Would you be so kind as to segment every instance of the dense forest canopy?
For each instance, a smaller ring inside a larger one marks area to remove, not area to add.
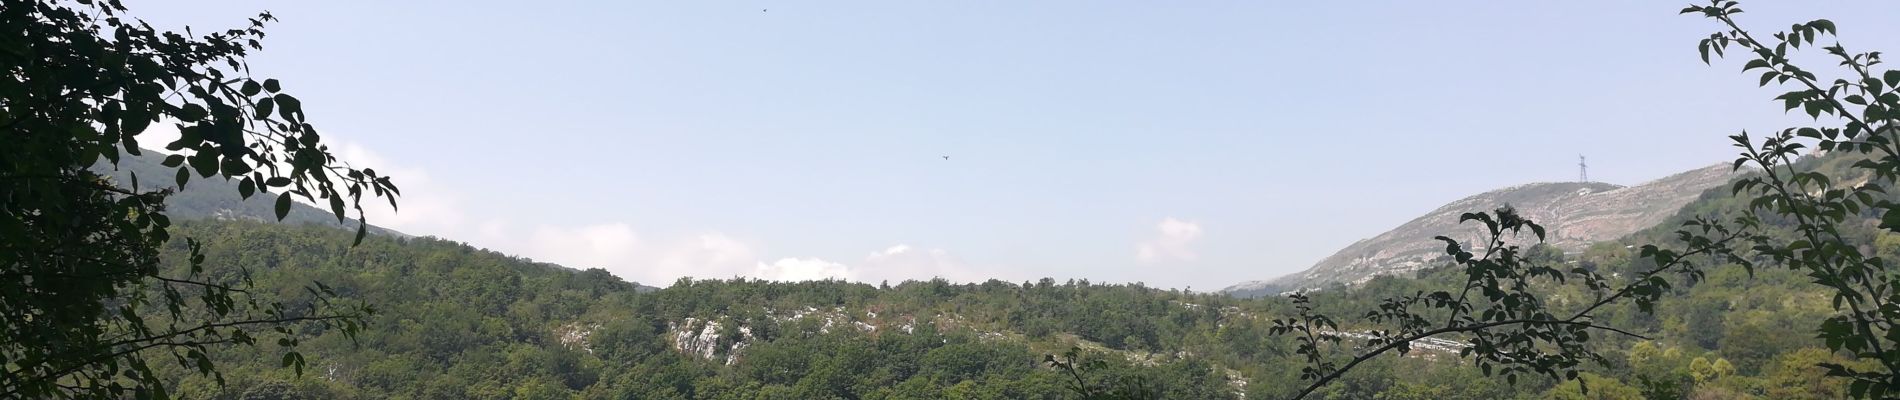
[[[537,263],[441,239],[374,236],[353,248],[349,232],[317,225],[299,227],[237,221],[186,222],[180,229],[205,242],[205,256],[250,271],[260,287],[276,287],[288,300],[306,296],[297,284],[317,279],[381,309],[357,341],[310,327],[305,346],[313,365],[303,377],[277,368],[275,357],[240,348],[214,353],[227,370],[227,386],[183,368],[167,368],[181,395],[197,398],[295,397],[334,398],[1073,398],[1068,376],[1041,361],[1078,346],[1086,359],[1103,361],[1082,377],[1100,388],[1141,381],[1168,398],[1285,398],[1301,387],[1293,341],[1268,334],[1271,319],[1292,315],[1291,303],[1281,298],[1251,299],[1077,280],[967,283],[918,281],[879,285],[833,281],[685,280],[645,293],[599,269],[582,271]],[[1791,270],[1759,270],[1752,278],[1737,265],[1710,269],[1705,279],[1673,288],[1650,315],[1628,307],[1607,311],[1601,316],[1656,340],[1611,339],[1605,345],[1611,364],[1584,373],[1592,398],[1639,398],[1670,393],[1728,394],[1740,398],[1837,398],[1846,390],[1842,378],[1828,378],[1816,361],[1847,362],[1811,335],[1786,335],[1786,326],[1811,326],[1832,313],[1826,297],[1806,289],[1806,277]],[[1421,346],[1412,355],[1377,359],[1320,392],[1326,398],[1583,398],[1575,384],[1530,378],[1515,385],[1491,378],[1457,356],[1456,337],[1439,347]],[[1360,286],[1311,293],[1320,311],[1349,316],[1376,307],[1381,298],[1446,287],[1462,278],[1456,269],[1439,267],[1414,278],[1381,277]],[[1537,255],[1616,274],[1641,268],[1622,243],[1644,243],[1641,235],[1572,255],[1546,251]],[[1684,212],[1714,212],[1741,207],[1738,200],[1715,191]],[[1552,288],[1555,298],[1579,295],[1575,288]],[[1871,241],[1900,243],[1870,229]],[[1339,331],[1354,332],[1360,324],[1346,321]]]

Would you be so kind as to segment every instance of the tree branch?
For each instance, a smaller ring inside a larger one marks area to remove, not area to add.
[[[1389,343],[1356,357],[1346,364],[1311,384],[1293,398],[1298,399],[1303,398],[1341,376],[1359,364],[1400,346],[1422,339],[1441,334],[1479,331],[1500,326],[1519,324],[1531,325],[1538,324],[1575,325],[1587,328],[1604,330],[1646,340],[1650,339],[1645,336],[1610,327],[1577,321],[1565,320],[1549,320],[1519,319],[1518,320],[1498,321],[1480,324],[1441,328],[1420,333]]]

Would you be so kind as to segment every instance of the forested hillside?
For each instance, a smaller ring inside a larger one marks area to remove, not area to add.
[[[287,223],[267,223],[271,204],[231,198],[232,183],[200,179],[166,202],[172,214],[185,221],[176,234],[201,241],[212,277],[235,283],[243,273],[255,278],[256,290],[296,305],[310,281],[324,282],[346,300],[373,304],[379,311],[356,342],[312,325],[299,328],[309,365],[302,375],[285,368],[277,352],[232,347],[213,355],[224,370],[223,384],[182,364],[161,367],[186,398],[478,398],[482,399],[653,398],[782,399],[831,398],[1076,398],[1076,376],[1050,366],[1045,357],[1080,348],[1085,362],[1079,379],[1096,388],[1139,385],[1168,398],[1286,398],[1303,385],[1292,340],[1267,333],[1272,319],[1290,316],[1291,304],[1279,296],[1251,299],[1081,280],[963,283],[936,280],[881,287],[855,282],[681,281],[657,292],[596,269],[581,271],[488,251],[443,239],[374,234],[359,247],[328,213],[298,204]],[[1592,398],[1837,398],[1846,382],[1824,376],[1818,362],[1847,362],[1805,331],[1835,311],[1801,272],[1722,265],[1675,286],[1649,315],[1627,307],[1601,310],[1596,317],[1656,340],[1601,337],[1609,362],[1584,376]],[[1432,399],[1461,398],[1585,398],[1577,384],[1530,378],[1513,385],[1487,376],[1458,357],[1461,337],[1423,343],[1410,356],[1379,358],[1319,392],[1325,398]],[[1636,245],[1671,242],[1674,227],[1694,216],[1728,218],[1745,206],[1720,186],[1709,190],[1666,222],[1620,240],[1598,243],[1577,254],[1549,246],[1531,247],[1532,259],[1626,277],[1650,267],[1634,254]],[[1454,287],[1464,276],[1440,261],[1409,278],[1387,276],[1311,294],[1320,313],[1343,316],[1339,332],[1353,344],[1370,325],[1358,318],[1387,298]],[[1886,257],[1900,256],[1900,237],[1876,228],[1874,214],[1848,237]],[[1866,178],[1850,172],[1848,157],[1827,157],[1802,163],[1848,182]],[[138,170],[142,186],[159,167],[150,155],[124,162],[113,178],[126,181]],[[1565,308],[1590,300],[1574,284],[1540,287]],[[183,240],[165,249],[168,268],[182,274]],[[1768,230],[1786,229],[1787,221],[1768,220]]]
[[[1648,44],[1680,33],[1612,12],[1507,14],[1442,7],[1301,10],[1086,8],[792,10],[561,5],[456,9],[393,7],[381,21],[349,9],[302,8],[294,54],[272,59],[306,87],[250,72],[274,14],[227,21],[223,4],[133,14],[118,0],[0,0],[0,187],[0,399],[1823,399],[1900,396],[1900,189],[1900,71],[1882,67],[1881,53],[1835,43],[1836,23],[1808,17],[1778,33],[1743,27],[1738,0],[1711,0],[1678,11],[1720,24],[1697,47],[1702,63],[1733,57],[1751,82],[1793,90],[1773,98],[1787,114],[1805,113],[1815,125],[1731,135],[1739,159],[1630,188],[1592,182],[1580,155],[1577,182],[1523,185],[1474,195],[1342,250],[1303,273],[1206,294],[1124,281],[1218,272],[1216,265],[1299,262],[1259,258],[1304,246],[1247,226],[1309,234],[1352,221],[1335,217],[1400,200],[1424,187],[1536,172],[1554,138],[1601,137],[1555,150],[1618,152],[1612,159],[1709,157],[1690,145],[1650,134],[1759,123],[1752,109],[1656,63],[1612,63],[1623,90],[1575,73],[1617,58],[1659,59]],[[339,115],[338,131],[414,136],[391,141],[424,190],[443,226],[481,226],[485,243],[534,243],[522,253],[615,266],[582,270],[369,225],[367,207],[398,206],[398,180],[341,158],[340,141],[320,135],[309,114]],[[928,263],[882,262],[905,244],[853,265],[834,261],[843,249],[919,236],[1002,262],[1011,272],[968,266],[933,248]],[[1479,37],[1562,44],[1419,58],[1419,45]],[[1377,71],[1319,62],[1256,62],[1278,54],[1336,54],[1425,62]],[[1036,272],[1072,275],[1032,280],[860,282],[889,277]],[[479,85],[498,71],[587,78],[584,85]],[[426,53],[539,44],[488,62]],[[1825,78],[1796,64],[1804,45],[1843,67]],[[1287,151],[1316,131],[1355,151]],[[659,289],[620,277],[740,276],[777,279],[679,280]],[[916,19],[995,14],[1023,18],[976,25]],[[1116,219],[1157,221],[1150,236],[1117,231]],[[1326,196],[1260,196],[1259,187],[1325,190]],[[703,232],[692,251],[664,251],[686,232]],[[1097,255],[1100,243],[1132,244],[1133,257]],[[1409,186],[1365,185],[1398,167]],[[779,250],[735,239],[726,234],[775,236]],[[903,36],[874,25],[838,24],[838,19],[899,23]],[[511,106],[489,118],[458,118],[500,102]],[[650,35],[683,26],[720,35]],[[1284,40],[1285,32],[1317,33],[1336,40]],[[765,264],[759,255],[819,254]],[[1430,21],[1445,29],[1421,29],[1392,21]],[[426,170],[458,175],[432,183]],[[1125,61],[1100,55],[1163,55]]]
[[[644,293],[600,270],[577,271],[522,260],[448,241],[423,238],[375,237],[351,248],[349,232],[312,226],[203,221],[186,224],[179,232],[205,243],[204,253],[229,277],[241,267],[253,275],[259,289],[295,300],[306,281],[323,281],[346,298],[370,302],[380,309],[356,344],[330,332],[305,331],[315,337],[302,344],[310,366],[301,377],[280,367],[275,353],[236,349],[214,356],[225,368],[225,386],[181,368],[174,371],[180,395],[195,398],[885,398],[1068,398],[1067,377],[1042,365],[1043,356],[1078,343],[1128,350],[1099,353],[1108,369],[1088,371],[1098,385],[1135,375],[1164,386],[1170,398],[1220,398],[1238,396],[1243,385],[1215,363],[1238,365],[1248,357],[1206,346],[1222,343],[1211,328],[1223,318],[1224,297],[1183,294],[1139,287],[1045,281],[1028,286],[993,281],[979,286],[916,281],[890,288],[840,282],[782,283],[684,280],[658,292]],[[1226,334],[1252,340],[1266,337],[1241,320]],[[1173,354],[1172,349],[1203,349],[1198,353]]]
[[[1751,268],[1710,257],[1696,260],[1700,267],[1665,277],[1670,282],[1651,313],[1640,312],[1633,304],[1596,310],[1594,320],[1652,339],[1644,340],[1606,332],[1595,339],[1607,350],[1608,362],[1586,376],[1591,394],[1581,397],[1577,383],[1568,383],[1543,395],[1556,398],[1672,398],[1727,399],[1736,398],[1803,399],[1842,398],[1848,394],[1847,379],[1827,376],[1820,364],[1868,365],[1844,352],[1833,352],[1817,335],[1824,319],[1839,315],[1828,292],[1817,287],[1811,274],[1761,259]],[[1722,222],[1741,215],[1750,207],[1747,198],[1734,196],[1730,187],[1711,188],[1664,223],[1618,240],[1597,243],[1579,254],[1567,254],[1550,246],[1536,245],[1527,250],[1533,262],[1579,268],[1625,282],[1657,267],[1638,255],[1641,246],[1653,244],[1672,249],[1682,247],[1677,230],[1694,217]],[[1453,288],[1465,279],[1463,270],[1442,266],[1422,271],[1417,279],[1381,277],[1355,288],[1311,293],[1323,314],[1351,317],[1379,308],[1379,300]],[[1857,244],[1871,255],[1889,259],[1900,256],[1900,235],[1877,227],[1881,216],[1872,209],[1849,215],[1855,223],[1841,233],[1843,242]],[[1850,153],[1806,158],[1794,164],[1796,170],[1819,172],[1850,185],[1868,180],[1868,173],[1849,167],[1865,158]],[[1581,283],[1541,281],[1533,289],[1550,300],[1553,313],[1573,312],[1595,300]],[[1795,220],[1763,215],[1757,228],[1772,240],[1793,240]]]
[[[1082,369],[1083,378],[1096,388],[1140,382],[1172,398],[1284,398],[1302,385],[1290,341],[1267,333],[1269,319],[1288,315],[1288,303],[1282,298],[1252,299],[1080,281],[953,283],[943,281],[907,282],[888,287],[842,282],[683,281],[647,294],[601,270],[579,271],[532,262],[446,240],[382,236],[352,248],[347,230],[242,222],[197,221],[179,231],[206,243],[204,252],[213,265],[229,273],[240,267],[254,275],[259,288],[295,299],[306,281],[323,281],[347,297],[373,303],[380,311],[356,344],[324,331],[302,344],[311,364],[302,377],[279,367],[275,354],[236,349],[216,356],[225,366],[227,386],[178,368],[178,393],[195,398],[872,398],[1073,398],[1072,377],[1042,362],[1075,346],[1101,364]],[[1651,315],[1628,309],[1603,310],[1598,317],[1657,339],[1652,342],[1605,336],[1609,364],[1585,375],[1591,398],[1711,396],[1698,398],[1836,398],[1846,386],[1812,365],[1825,360],[1845,361],[1808,334],[1785,334],[1790,327],[1810,327],[1832,312],[1825,296],[1813,291],[1801,273],[1759,268],[1752,277],[1738,265],[1707,268],[1705,278],[1676,286]],[[1328,398],[1431,399],[1456,398],[1583,398],[1576,384],[1530,379],[1512,385],[1488,378],[1456,357],[1457,336],[1402,357],[1386,357],[1361,367],[1321,393]],[[1330,315],[1355,316],[1377,307],[1378,299],[1450,287],[1461,272],[1442,267],[1423,270],[1418,278],[1378,277],[1355,289],[1316,292],[1313,302]],[[1534,258],[1620,274],[1641,268],[1626,245],[1666,240],[1669,223],[1621,241],[1601,243],[1572,258],[1545,246],[1533,249]],[[1728,214],[1740,206],[1722,190],[1712,190],[1678,216]],[[1900,251],[1900,238],[1868,228],[1864,238],[1889,256]],[[1558,302],[1587,300],[1564,295],[1575,287],[1548,286]],[[1361,324],[1349,316],[1340,326],[1349,335]]]

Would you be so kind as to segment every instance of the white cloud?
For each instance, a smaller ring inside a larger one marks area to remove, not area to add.
[[[813,258],[784,258],[769,264],[760,262],[750,276],[762,279],[788,281],[837,279],[868,283],[895,282],[941,278],[955,282],[979,282],[993,277],[983,271],[960,262],[943,249],[923,249],[904,244],[897,244],[869,254],[859,263],[848,264]]]
[[[1192,243],[1202,236],[1202,228],[1197,222],[1180,220],[1169,216],[1156,224],[1156,234],[1149,239],[1136,244],[1136,254],[1139,261],[1146,263],[1169,261],[1192,261],[1198,258],[1198,254],[1191,248]]]
[[[790,281],[823,280],[827,279],[856,280],[856,273],[846,265],[814,258],[782,258],[770,264],[759,262],[752,276],[757,278],[769,280]]]
[[[391,177],[404,194],[398,197],[399,209],[391,209],[383,199],[363,199],[365,217],[373,224],[417,236],[436,236],[523,257],[579,269],[602,268],[623,279],[662,287],[681,277],[722,279],[743,276],[774,280],[857,279],[849,266],[813,258],[785,258],[769,264],[762,262],[747,243],[714,231],[671,237],[650,238],[640,234],[631,223],[617,222],[577,225],[524,224],[498,217],[487,217],[468,209],[462,200],[473,197],[434,181],[426,169],[397,164],[360,144],[328,135],[324,142],[338,159],[356,168],[375,168],[380,175]],[[161,148],[180,137],[175,120],[155,123],[139,136],[141,147],[169,154]],[[298,202],[311,203],[298,197]]]
[[[905,253],[910,251],[910,246],[906,244],[900,244],[889,247],[885,250],[875,253],[870,256],[873,258],[891,256]]]
[[[657,247],[656,255],[660,258],[645,273],[664,279],[691,276],[703,278],[729,278],[742,275],[747,267],[756,263],[757,258],[749,246],[742,242],[718,233],[704,233],[694,237]]]
[[[392,209],[382,199],[364,199],[364,213],[371,223],[414,234],[411,230],[428,233],[445,232],[462,232],[472,229],[492,228],[504,222],[497,220],[476,222],[470,221],[472,213],[465,210],[457,193],[433,181],[426,170],[396,165],[357,143],[331,139],[326,141],[337,158],[356,168],[374,168],[379,175],[389,176],[404,194],[398,197],[398,209]]]
[[[136,136],[139,148],[155,150],[162,154],[173,154],[177,153],[164,149],[167,145],[179,139],[182,134],[177,125],[177,121],[169,118],[162,118],[158,121],[151,123],[145,130]]]
[[[639,237],[628,224],[619,223],[577,227],[540,226],[530,232],[523,248],[510,250],[535,258],[558,263],[577,268],[603,268],[620,275],[627,271],[627,266],[621,265],[637,256],[642,243]],[[519,241],[508,241],[512,243],[523,243]]]
[[[681,277],[721,279],[741,276],[782,281],[837,279],[874,283],[881,281],[926,280],[939,277],[958,282],[981,282],[1003,271],[974,268],[959,261],[944,250],[899,244],[872,253],[850,264],[809,257],[787,256],[768,263],[746,242],[715,231],[681,235],[643,235],[634,224],[610,221],[584,225],[523,224],[500,217],[487,217],[469,210],[461,199],[474,198],[430,179],[427,170],[398,165],[356,143],[327,139],[337,157],[357,168],[372,168],[392,178],[405,194],[399,197],[400,213],[379,202],[364,201],[370,222],[413,235],[433,235],[572,268],[602,268],[626,280],[662,287]]]
[[[681,277],[710,278],[722,279],[750,275],[758,261],[750,247],[744,243],[716,232],[703,233],[689,237],[646,240],[625,222],[577,227],[545,225],[535,228],[525,242],[502,228],[482,229],[481,240],[471,242],[480,245],[493,245],[495,250],[521,255],[578,269],[602,268],[624,279],[654,286],[664,286]]]
[[[675,237],[649,237],[627,222],[606,222],[582,225],[564,225],[521,223],[501,217],[484,217],[468,209],[462,200],[471,196],[431,180],[427,170],[398,165],[358,144],[331,138],[326,140],[337,157],[357,168],[375,168],[379,174],[389,176],[404,192],[398,199],[399,210],[392,210],[383,202],[365,200],[365,212],[371,223],[413,235],[438,236],[506,253],[578,269],[602,268],[623,279],[663,287],[680,277],[727,278],[750,274],[758,262],[748,244],[717,232],[705,232]]]
[[[947,251],[940,249],[917,249],[905,244],[898,244],[881,251],[875,252],[867,256],[862,269],[867,281],[880,281],[927,280],[940,277],[948,280],[960,282],[975,282],[990,278],[979,273],[973,268],[951,257]]]

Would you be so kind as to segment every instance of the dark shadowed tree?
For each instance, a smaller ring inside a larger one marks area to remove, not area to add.
[[[164,398],[167,390],[147,362],[176,362],[210,376],[221,376],[206,350],[215,346],[272,340],[283,350],[283,365],[302,371],[306,360],[294,350],[302,336],[292,327],[317,326],[354,334],[367,307],[333,301],[334,290],[317,282],[308,288],[308,297],[285,302],[248,292],[247,277],[206,277],[195,240],[173,241],[163,203],[170,190],[151,190],[153,181],[167,181],[181,188],[194,179],[235,180],[238,197],[274,196],[277,217],[284,218],[294,198],[327,206],[341,222],[352,209],[359,220],[358,242],[366,232],[360,200],[384,196],[393,208],[397,187],[371,169],[354,169],[334,158],[306,117],[305,108],[274,79],[253,79],[244,57],[258,49],[271,15],[264,12],[236,29],[161,31],[131,16],[119,0],[0,0],[0,115],[0,276],[0,398]],[[163,162],[176,173],[114,181],[87,168],[143,153],[146,145],[162,146],[170,152]],[[189,247],[188,268],[184,275],[162,276],[157,251],[168,244]],[[154,124],[175,125],[180,137],[171,143],[140,143]]]
[[[1875,219],[1880,229],[1900,231],[1900,202],[1886,190],[1900,175],[1900,140],[1892,126],[1900,117],[1900,71],[1875,69],[1882,61],[1880,52],[1851,52],[1839,44],[1817,45],[1817,39],[1835,34],[1836,26],[1826,19],[1796,24],[1763,40],[1740,27],[1732,17],[1742,12],[1736,1],[1717,0],[1681,10],[1719,21],[1725,28],[1699,43],[1702,60],[1734,54],[1748,58],[1742,70],[1761,73],[1758,84],[1780,83],[1795,89],[1774,99],[1817,120],[1817,126],[1789,128],[1759,139],[1743,133],[1730,138],[1743,151],[1734,168],[1751,166],[1759,172],[1736,181],[1731,192],[1748,198],[1746,211],[1726,222],[1700,217],[1683,223],[1672,242],[1643,246],[1630,272],[1607,276],[1584,266],[1570,267],[1532,245],[1543,241],[1544,229],[1507,208],[1491,213],[1466,213],[1460,222],[1480,221],[1490,237],[1479,255],[1466,244],[1441,236],[1452,264],[1465,273],[1461,287],[1390,298],[1364,316],[1353,332],[1343,332],[1338,317],[1318,313],[1306,295],[1292,294],[1298,315],[1274,321],[1273,334],[1292,335],[1307,364],[1300,376],[1310,384],[1293,397],[1304,398],[1369,360],[1390,353],[1406,354],[1422,339],[1444,337],[1465,342],[1460,354],[1489,376],[1500,376],[1512,384],[1527,373],[1576,382],[1587,361],[1609,365],[1591,338],[1606,334],[1648,338],[1595,318],[1607,306],[1629,303],[1650,314],[1661,296],[1677,285],[1701,281],[1704,267],[1735,263],[1753,274],[1757,267],[1786,268],[1801,272],[1832,295],[1834,314],[1815,328],[1830,350],[1851,355],[1857,362],[1834,362],[1816,357],[1816,364],[1831,376],[1851,379],[1847,393],[1858,398],[1887,398],[1900,379],[1900,275],[1886,258],[1864,253],[1876,247],[1848,239],[1860,220]],[[1841,78],[1828,80],[1792,63],[1787,54],[1805,47],[1823,49],[1846,70]],[[1575,307],[1548,303],[1549,288],[1580,284],[1591,300]],[[1853,164],[1846,177],[1799,166],[1803,157],[1845,159]],[[1776,335],[1739,330],[1702,341],[1732,342],[1734,338],[1765,339]],[[1566,385],[1585,397],[1599,383],[1586,381]],[[1697,328],[1719,327],[1716,320],[1693,321]],[[1635,396],[1634,389],[1620,388],[1621,394]],[[1743,360],[1744,370],[1760,362]],[[1718,311],[1717,303],[1700,312]]]

